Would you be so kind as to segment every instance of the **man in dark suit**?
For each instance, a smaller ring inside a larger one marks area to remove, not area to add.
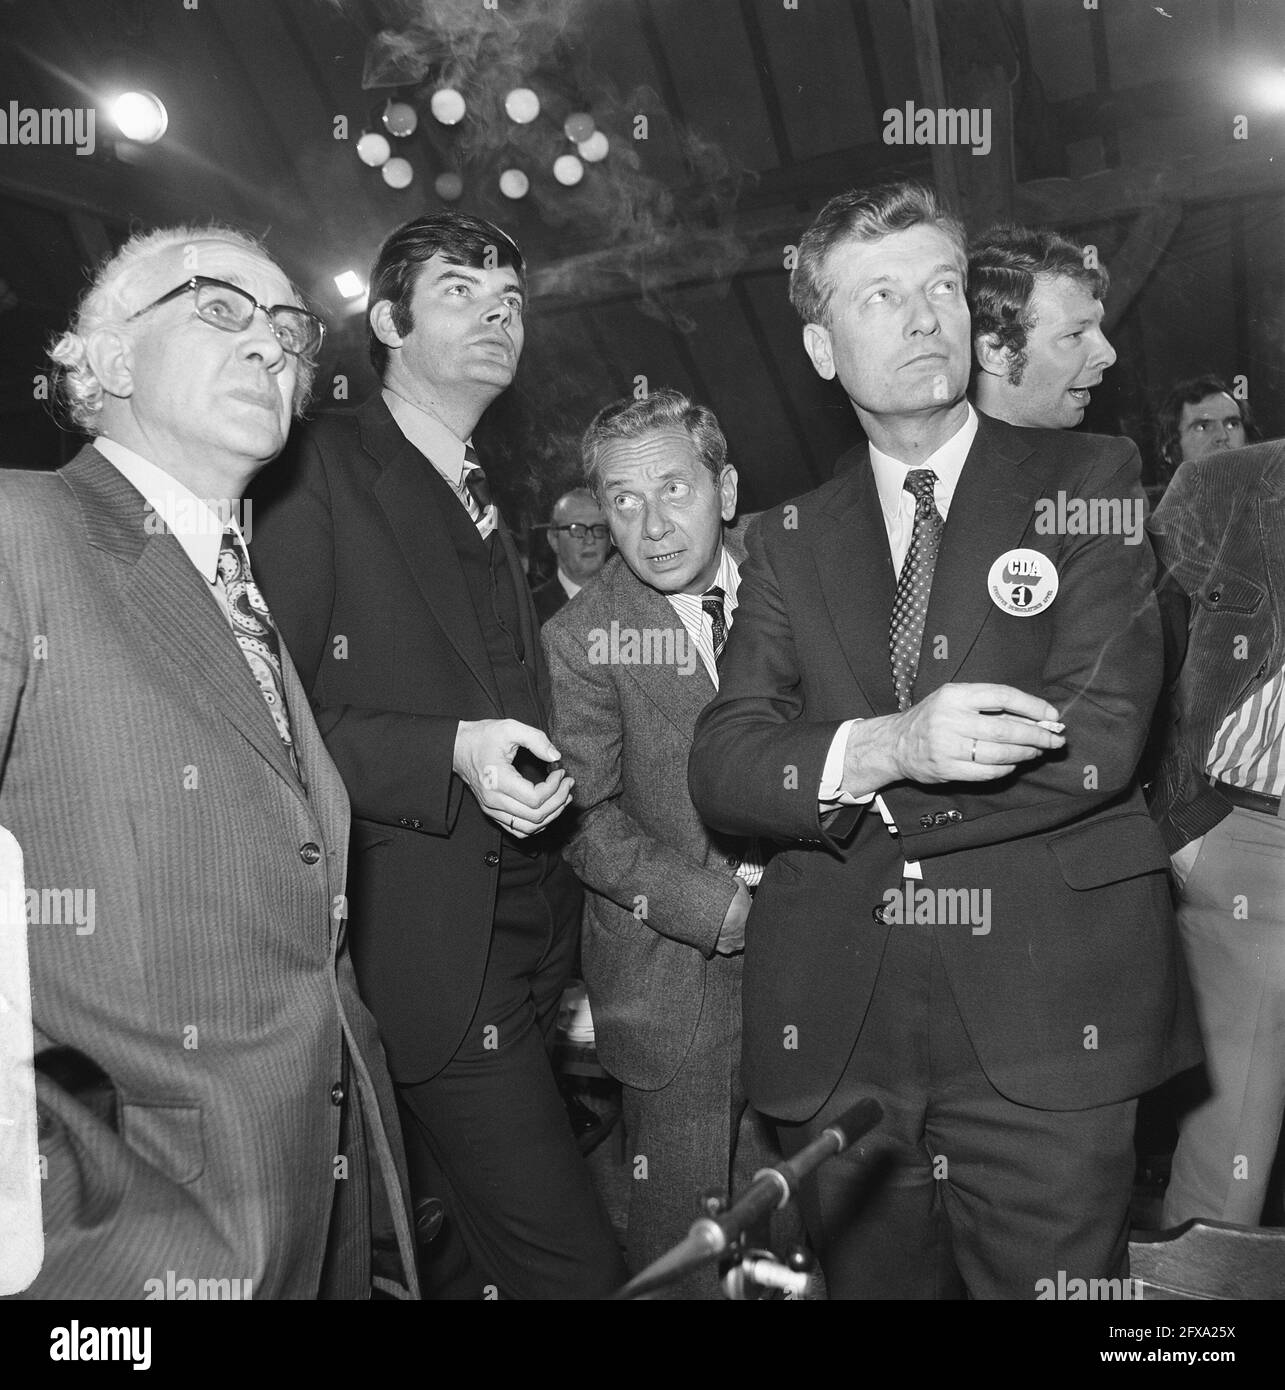
[[[398,1091],[415,1194],[445,1199],[450,1238],[461,1237],[472,1272],[440,1288],[451,1295],[545,1298],[602,1296],[621,1281],[624,1267],[565,1118],[547,1053],[577,931],[582,892],[548,831],[570,801],[571,786],[545,733],[547,680],[531,598],[513,542],[468,441],[483,411],[512,381],[523,343],[523,259],[513,241],[491,223],[453,212],[419,217],[389,234],[371,276],[368,338],[384,387],[357,411],[320,420],[309,431],[279,495],[259,497],[254,558],[353,804],[352,908],[357,976],[381,1028]]]
[[[970,359],[962,232],[926,189],[896,184],[832,198],[802,240],[791,289],[816,371],[841,381],[871,442],[843,460],[833,482],[760,518],[750,532],[738,617],[716,696],[697,726],[689,774],[696,808],[718,829],[793,842],[767,867],[748,936],[744,989],[745,1069],[751,1102],[780,1120],[783,1145],[797,1149],[860,1095],[875,1095],[886,1115],[873,1139],[820,1170],[803,1203],[834,1297],[935,1297],[957,1290],[956,1274],[973,1297],[1031,1298],[1059,1277],[1120,1277],[1126,1272],[1135,1098],[1197,1056],[1173,933],[1164,852],[1133,775],[1162,673],[1151,559],[1142,537],[1138,453],[1127,441],[1012,428],[977,414],[965,399]]]
[[[1166,584],[1175,586],[1190,602],[1189,637],[1151,801],[1181,886],[1177,917],[1195,994],[1207,1059],[1208,1091],[1183,1118],[1162,1214],[1168,1227],[1198,1216],[1253,1226],[1261,1220],[1285,1110],[1285,767],[1285,613],[1285,443],[1272,441],[1183,463],[1149,523]]]
[[[575,785],[576,828],[566,855],[587,889],[582,951],[600,1061],[623,1085],[624,1118],[633,1164],[628,1226],[628,1257],[635,1274],[679,1241],[700,1214],[696,1197],[710,1186],[730,1190],[738,1132],[746,1120],[737,1166],[751,1173],[768,1162],[739,1080],[741,966],[746,917],[762,869],[744,840],[711,833],[692,807],[686,784],[686,761],[696,717],[717,687],[717,661],[735,613],[743,546],[739,530],[724,528],[736,511],[736,475],[715,417],[676,392],[663,389],[640,401],[628,397],[602,410],[584,435],[585,477],[605,504],[617,551],[597,582],[547,623],[541,633],[553,685],[553,736]],[[669,1289],[672,1297],[718,1298],[716,1273],[707,1267]]]
[[[556,573],[532,591],[539,623],[543,624],[600,571],[611,547],[605,515],[597,499],[586,488],[576,488],[564,494],[555,504],[547,531],[549,544],[557,558]]]
[[[84,928],[32,922],[30,956],[43,1177],[44,1259],[29,1297],[145,1299],[200,1288],[243,1299],[370,1296],[372,1187],[399,1238],[408,1291],[416,1286],[394,1098],[373,1020],[359,1000],[348,954],[344,902],[349,803],[247,564],[240,500],[248,481],[280,451],[312,376],[322,326],[257,242],[227,228],[176,228],[133,237],[99,273],[72,326],[51,349],[75,423],[97,438],[57,474],[0,474],[0,723],[5,751],[0,819],[23,846],[28,887],[85,891],[90,908]],[[12,1235],[0,1231],[0,1248],[12,1260]]]

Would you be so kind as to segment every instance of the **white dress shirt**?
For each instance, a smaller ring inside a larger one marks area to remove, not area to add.
[[[152,512],[176,538],[231,624],[230,604],[217,567],[222,539],[227,523],[232,526],[248,562],[245,537],[234,514],[225,524],[216,511],[173,476],[128,448],[104,436],[94,439],[94,446],[143,496]]]
[[[903,485],[911,469],[931,469],[937,474],[933,497],[944,521],[948,517],[950,505],[978,429],[978,416],[968,402],[965,421],[952,437],[921,463],[907,465],[870,445],[869,452],[895,573],[899,577],[912,539],[916,506],[915,498]],[[891,834],[898,834],[895,821],[882,797],[872,792],[859,797],[841,791],[846,743],[855,718],[843,722],[833,738],[824,766],[817,800],[826,810],[842,805],[865,804],[872,799]],[[918,861],[906,861],[903,867],[904,877],[917,879],[923,877]]]

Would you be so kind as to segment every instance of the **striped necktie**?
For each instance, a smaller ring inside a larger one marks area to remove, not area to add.
[[[250,571],[249,560],[233,527],[228,526],[222,537],[218,561],[218,572],[224,585],[235,638],[259,687],[296,774],[300,772],[285,700],[280,641],[275,624]]]
[[[471,444],[465,444],[464,449],[464,471],[462,477],[461,494],[469,511],[470,516],[484,539],[495,529],[496,513],[488,479],[480,464],[477,453]]]

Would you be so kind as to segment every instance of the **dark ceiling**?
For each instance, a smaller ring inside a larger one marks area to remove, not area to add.
[[[136,226],[219,219],[259,232],[334,329],[322,404],[352,402],[369,390],[360,312],[345,304],[331,277],[348,268],[363,274],[383,233],[435,205],[434,177],[454,169],[464,177],[463,207],[501,221],[527,250],[536,291],[520,385],[489,423],[509,462],[510,486],[533,513],[573,470],[573,439],[595,408],[638,383],[678,385],[713,405],[724,424],[751,504],[762,505],[822,479],[856,427],[845,402],[811,375],[785,295],[787,250],[827,196],[881,170],[960,180],[955,197],[977,231],[996,211],[1069,228],[1099,246],[1119,285],[1110,315],[1121,359],[1094,403],[1091,427],[1146,435],[1151,404],[1172,377],[1205,369],[1244,374],[1272,432],[1285,432],[1284,101],[1273,113],[1254,88],[1257,73],[1285,74],[1285,5],[1273,0],[1101,0],[841,0],[469,0],[0,0],[0,107],[96,107],[95,149],[0,145],[0,408],[4,463],[50,466],[68,453],[38,400],[44,340],[65,321],[92,264]],[[929,105],[934,62],[950,105],[979,105],[964,93],[997,93],[995,147],[976,158],[884,143],[884,110]],[[356,158],[354,144],[392,96],[411,100],[421,111],[418,131],[394,143],[415,169],[411,186],[398,192]],[[154,90],[170,112],[167,136],[145,151],[118,143],[102,106],[123,84]],[[561,120],[586,108],[611,138],[611,153],[570,190],[551,177],[552,157],[569,150]],[[466,92],[470,115],[453,129],[432,120],[427,97],[447,78]],[[531,85],[544,103],[538,121],[516,127],[501,105],[512,85]],[[504,167],[523,167],[532,180],[525,200],[504,199],[496,184]],[[1248,139],[1235,139],[1235,116],[1247,117]]]

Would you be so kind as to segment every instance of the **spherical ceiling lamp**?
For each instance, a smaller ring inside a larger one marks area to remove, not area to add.
[[[168,117],[166,109],[158,97],[148,91],[127,91],[116,98],[111,105],[112,119],[126,138],[139,144],[153,144],[163,136],[168,126]]]
[[[609,149],[609,142],[605,133],[600,130],[595,130],[593,134],[586,140],[577,144],[577,150],[581,158],[587,162],[592,163],[599,162],[607,157]]]
[[[466,113],[466,103],[462,94],[456,89],[447,87],[439,89],[433,93],[430,102],[430,110],[435,119],[442,124],[450,126],[460,123]]]
[[[382,167],[381,172],[386,184],[395,189],[403,189],[411,183],[413,178],[413,169],[409,161],[401,157],[391,157]]]
[[[519,87],[511,90],[505,98],[505,109],[511,120],[519,124],[529,124],[538,117],[540,110],[540,103],[537,95],[531,88]]]
[[[596,128],[593,116],[586,112],[577,112],[568,116],[564,124],[564,132],[568,140],[578,144],[588,140],[594,133]]]
[[[454,201],[459,199],[462,195],[464,188],[463,177],[456,171],[446,171],[437,176],[434,186],[438,197],[445,201]]]
[[[356,148],[359,159],[370,168],[379,167],[387,162],[391,154],[391,147],[387,138],[376,132],[365,132],[357,142]]]
[[[382,117],[384,124],[391,134],[398,137],[406,137],[412,134],[418,125],[418,115],[414,107],[407,102],[397,101],[390,101],[386,107]]]
[[[529,179],[523,171],[511,168],[504,171],[501,175],[499,181],[500,190],[503,195],[511,199],[519,199],[525,196],[529,189]]]
[[[584,167],[579,158],[571,154],[565,154],[556,159],[553,166],[554,176],[559,183],[565,186],[572,186],[579,183],[584,176]]]

